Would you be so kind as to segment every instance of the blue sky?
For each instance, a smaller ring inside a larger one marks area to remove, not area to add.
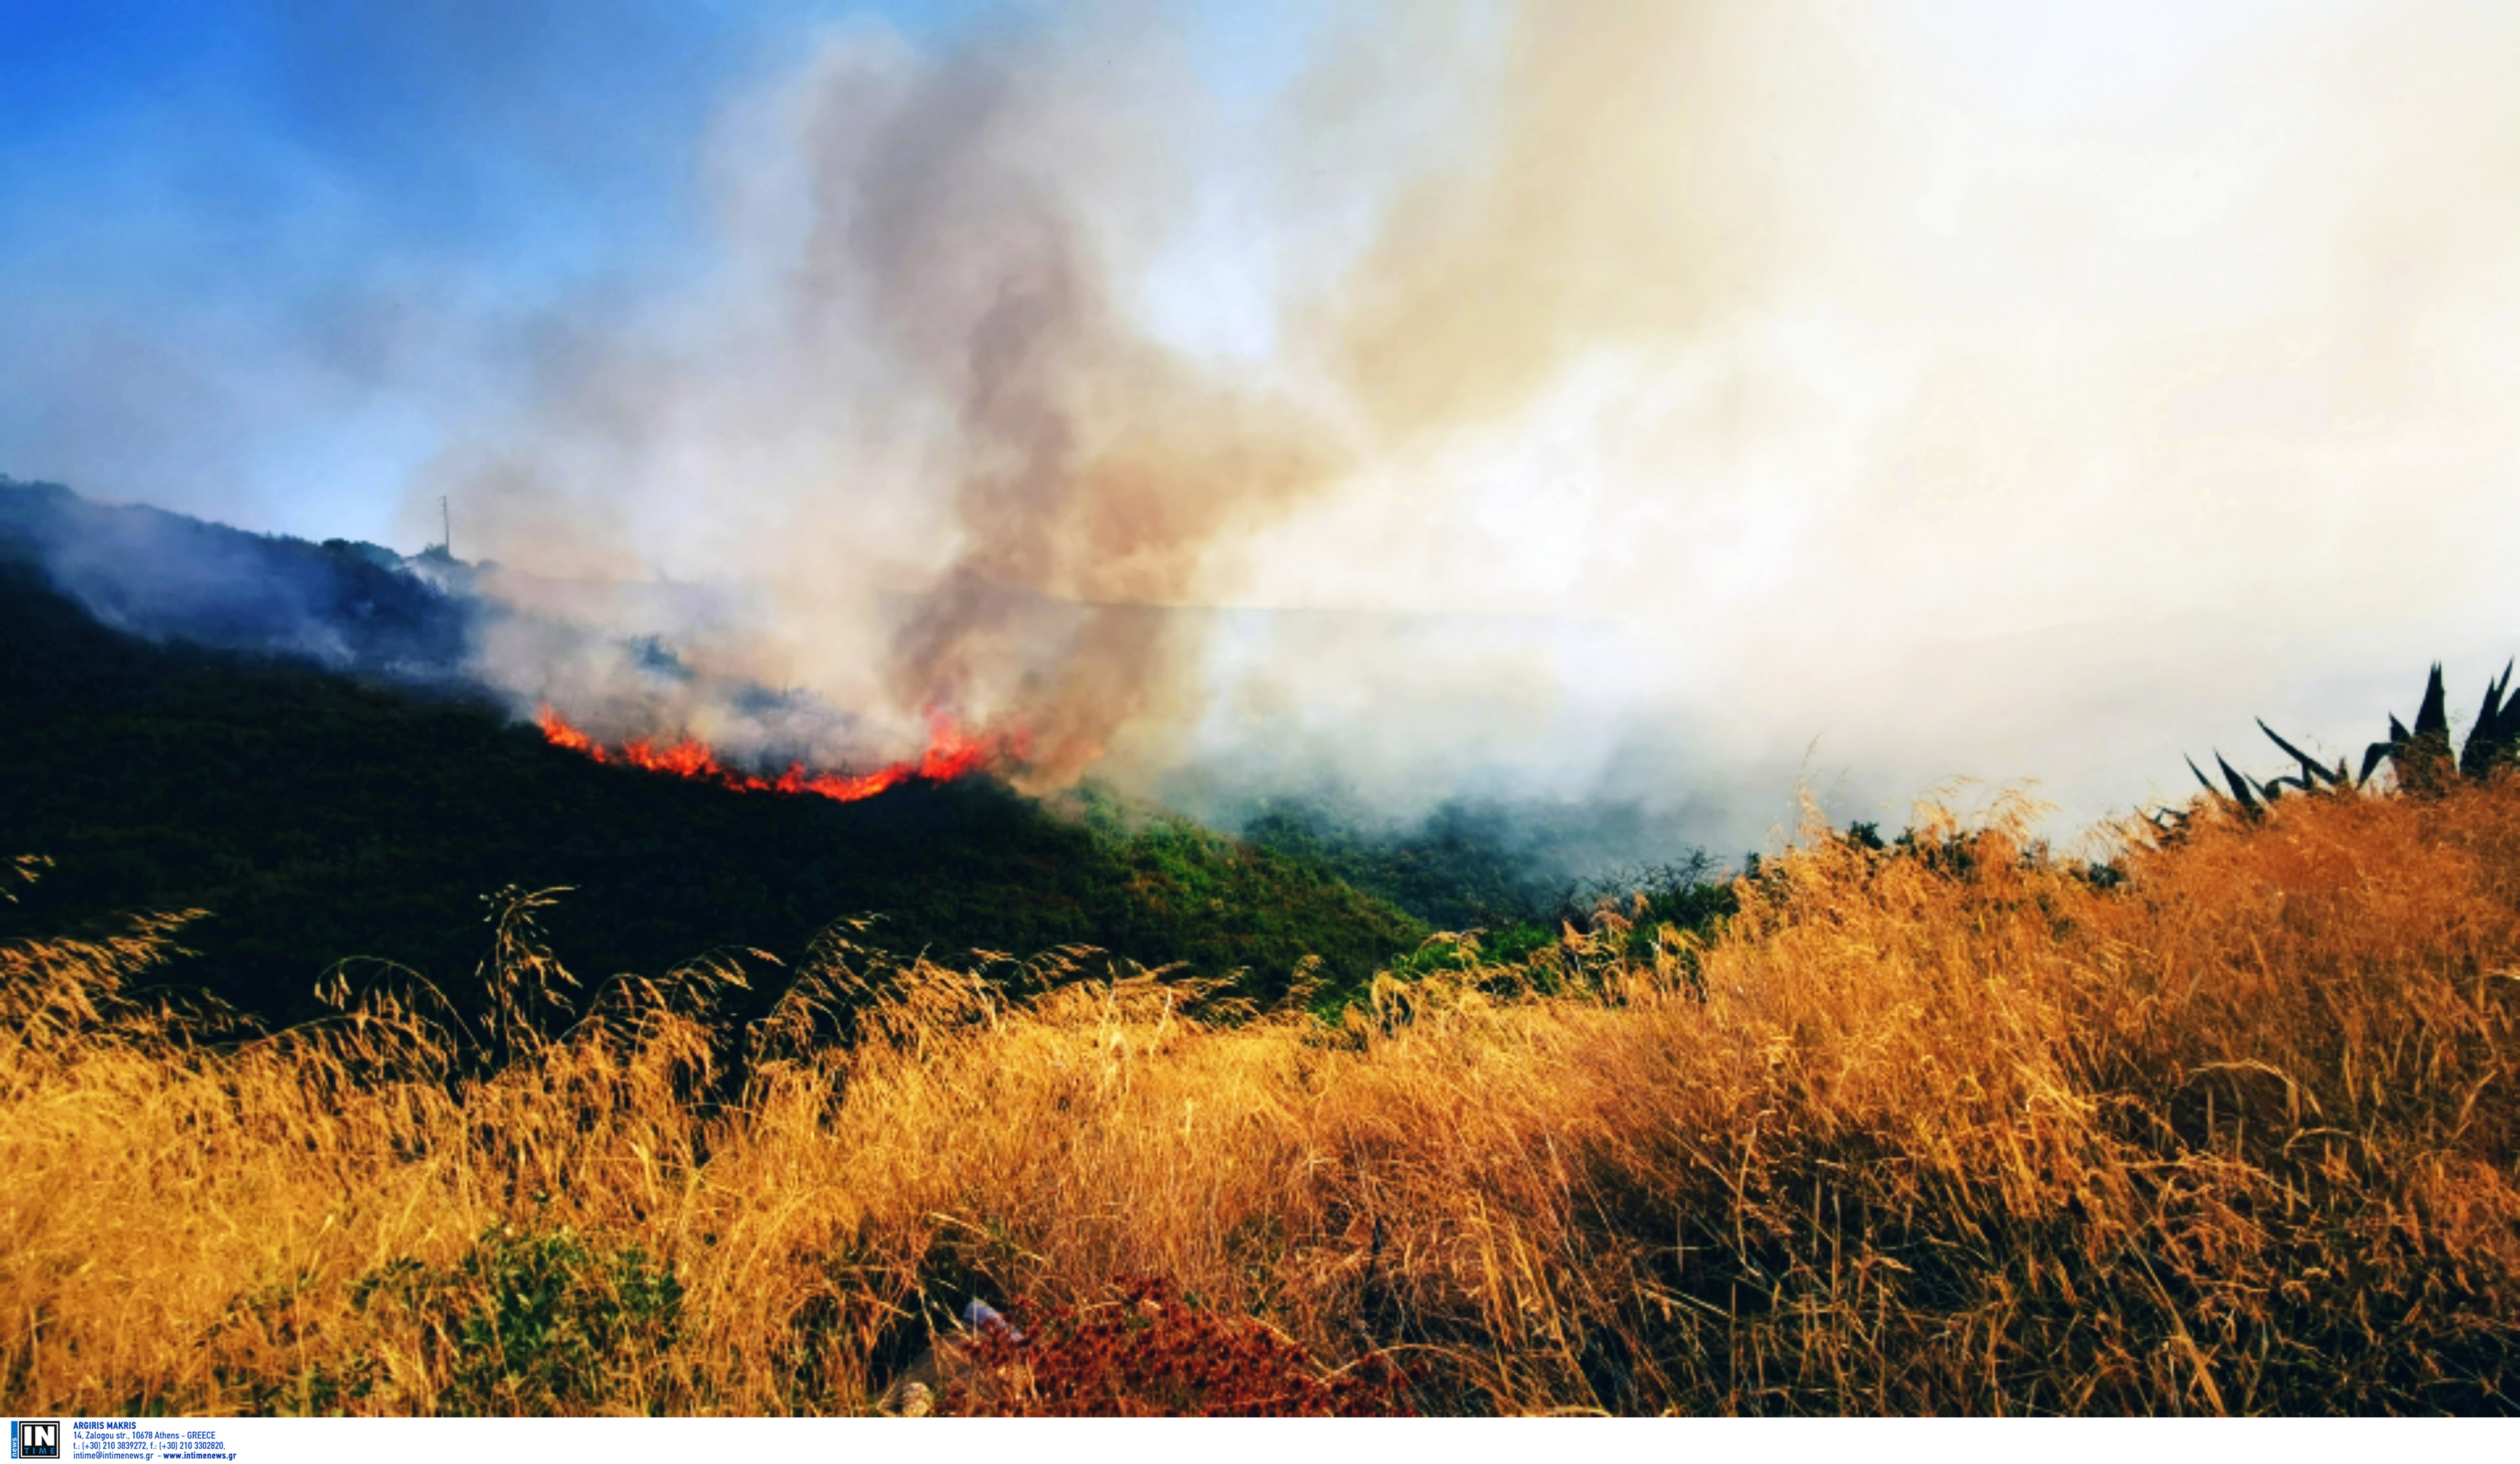
[[[698,153],[720,107],[786,65],[817,28],[851,20],[882,23],[923,49],[944,49],[977,26],[1042,21],[969,0],[774,0],[761,4],[447,0],[406,5],[303,5],[265,0],[42,0],[0,7],[0,474],[60,479],[100,498],[143,500],[272,531],[393,539],[406,482],[480,402],[521,385],[521,338],[541,312],[594,291],[669,293],[709,248],[695,197]],[[1186,26],[1202,79],[1229,104],[1256,104],[1294,67],[1301,8],[1223,8]]]

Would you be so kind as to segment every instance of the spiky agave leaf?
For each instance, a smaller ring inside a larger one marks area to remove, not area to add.
[[[2437,736],[2447,741],[2449,730],[2446,708],[2446,691],[2441,663],[2437,662],[2431,666],[2426,691],[2415,722],[2414,734],[2417,739]]]
[[[2385,758],[2396,765],[2403,779],[2406,770],[2402,761],[2413,741],[2413,735],[2392,712],[2389,717],[2389,733],[2386,740],[2372,743],[2366,749],[2358,781],[2367,783],[2378,764]]]
[[[2498,764],[2510,762],[2520,747],[2520,704],[2506,700],[2514,662],[2507,661],[2503,673],[2487,687],[2479,714],[2457,765],[2461,776],[2479,781],[2489,776]]]
[[[2332,773],[2320,765],[2309,755],[2284,738],[2259,719],[2258,723],[2263,732],[2283,751],[2297,760],[2303,769],[2302,777],[2295,783],[2306,791],[2314,789],[2319,781],[2341,784],[2343,768],[2341,760],[2337,771]]]
[[[2191,772],[2214,802],[2219,805],[2235,804],[2242,815],[2252,817],[2262,812],[2259,792],[2250,781],[2230,768],[2218,752],[2215,756],[2228,783],[2228,788],[2218,785],[2198,768],[2191,757],[2186,760]]]
[[[2347,761],[2341,758],[2332,772],[2259,719],[2260,731],[2300,765],[2300,774],[2254,781],[2215,755],[2229,795],[2245,813],[2257,813],[2261,802],[2273,803],[2288,788],[2314,793],[2323,784],[2342,790],[2366,785],[2383,759],[2393,764],[2401,790],[2435,793],[2462,778],[2481,779],[2502,765],[2520,765],[2520,699],[2510,695],[2512,679],[2520,658],[2513,658],[2490,685],[2465,747],[2453,758],[2442,664],[2432,665],[2423,698],[2411,731],[2392,713],[2388,718],[2388,738],[2366,745],[2359,775],[2349,775]],[[2185,761],[2201,785],[2219,801],[2228,795],[2189,758]]]
[[[2446,706],[2446,693],[2440,662],[2432,666],[2424,698],[2416,718],[2412,734],[2390,753],[2403,788],[2421,793],[2437,793],[2458,776],[2457,763],[2452,754]],[[2393,732],[2398,731],[2393,720]]]
[[[2260,811],[2260,796],[2263,790],[2253,791],[2251,781],[2239,774],[2216,752],[2217,764],[2230,788],[2232,795],[2246,813],[2254,814]]]

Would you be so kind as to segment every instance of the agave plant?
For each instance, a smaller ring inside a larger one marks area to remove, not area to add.
[[[2484,781],[2501,768],[2520,766],[2520,699],[2508,696],[2514,665],[2508,661],[2502,674],[2489,685],[2478,716],[2462,749],[2453,761],[2442,667],[2435,663],[2411,731],[2391,713],[2388,739],[2368,744],[2358,772],[2351,772],[2343,758],[2331,770],[2258,720],[2261,731],[2300,766],[2300,773],[2258,781],[2236,771],[2218,752],[2214,755],[2229,795],[2244,815],[2254,816],[2289,789],[2307,793],[2326,788],[2341,793],[2365,788],[2382,761],[2390,763],[2400,788],[2420,793],[2438,793],[2459,780]],[[2219,801],[2227,796],[2189,758],[2188,766],[2205,789]]]

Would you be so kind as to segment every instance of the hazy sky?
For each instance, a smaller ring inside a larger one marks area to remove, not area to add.
[[[1066,771],[1157,775],[1202,757],[1296,781],[1323,767],[1421,799],[1473,780],[1569,794],[1606,788],[1688,807],[1709,839],[1755,840],[1805,779],[1840,818],[1889,816],[1944,776],[2037,777],[2079,818],[2180,790],[2179,753],[2220,745],[2266,773],[2249,718],[2356,754],[2442,656],[2466,703],[2520,631],[2520,12],[2498,5],[2072,5],[718,6],[445,2],[402,7],[74,3],[0,10],[0,470],[270,530],[420,547],[452,495],[460,550],[554,576],[669,577],[742,586],[759,609],[729,666],[903,716],[935,699],[1056,727]],[[1020,599],[1241,608],[1186,634],[1114,614],[1043,653]],[[552,684],[548,668],[503,664],[519,689]]]
[[[388,7],[123,0],[0,6],[0,296],[15,327],[0,349],[0,453],[12,472],[299,535],[409,539],[405,490],[434,453],[520,381],[519,337],[590,290],[664,288],[705,264],[696,163],[711,118],[730,96],[774,70],[801,33],[856,7],[463,0]],[[911,5],[885,17],[915,35],[933,35],[962,7]]]

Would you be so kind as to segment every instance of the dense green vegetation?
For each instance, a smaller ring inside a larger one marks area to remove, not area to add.
[[[488,951],[482,898],[505,886],[572,887],[545,919],[560,954],[581,973],[651,972],[733,945],[791,957],[828,922],[861,912],[880,915],[874,938],[901,950],[1031,952],[1078,942],[1151,965],[1181,961],[1202,976],[1240,970],[1254,995],[1276,996],[1308,954],[1331,987],[1352,986],[1425,933],[1421,924],[1306,862],[1162,819],[1067,819],[986,779],[904,787],[860,804],[739,793],[585,761],[479,700],[348,678],[292,660],[142,641],[102,627],[25,563],[0,560],[1,810],[8,851],[49,855],[56,865],[25,905],[0,912],[11,928],[51,930],[119,909],[205,908],[169,978],[283,1020],[312,1011],[308,991],[332,963],[356,956],[399,963],[443,985],[460,986]]]
[[[1556,939],[1562,928],[1587,926],[1594,911],[1606,904],[1629,920],[1640,958],[1664,924],[1705,936],[1738,908],[1730,873],[1701,849],[1659,864],[1571,878],[1545,848],[1552,823],[1568,818],[1567,812],[1449,801],[1414,824],[1375,829],[1357,818],[1339,816],[1328,802],[1273,799],[1258,804],[1240,825],[1245,840],[1322,868],[1444,932],[1474,936],[1477,959],[1511,963]],[[1407,964],[1413,969],[1463,959],[1462,947],[1448,942],[1445,950],[1421,950]],[[1756,870],[1758,855],[1745,860]]]
[[[1508,847],[1498,820],[1461,804],[1447,804],[1415,825],[1378,832],[1369,830],[1360,820],[1339,817],[1322,802],[1274,799],[1261,803],[1241,824],[1244,839],[1330,870],[1359,889],[1372,892],[1436,927],[1444,930],[1495,929],[1549,921],[1568,892],[1550,889],[1534,880],[1531,865]]]

